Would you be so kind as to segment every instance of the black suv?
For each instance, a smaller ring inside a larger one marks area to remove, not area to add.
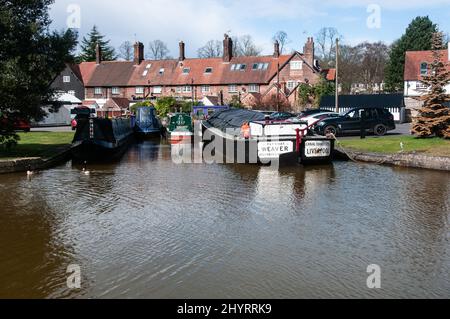
[[[350,133],[357,133],[361,132],[363,124],[367,132],[372,133],[378,136],[384,136],[388,131],[395,130],[396,126],[395,125],[394,117],[386,108],[355,108],[344,115],[339,117],[325,119],[317,124],[314,128],[315,132],[321,135],[325,135],[329,134],[340,135]]]

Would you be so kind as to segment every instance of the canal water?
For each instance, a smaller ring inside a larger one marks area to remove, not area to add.
[[[83,174],[81,167],[69,163],[28,178],[23,174],[0,175],[0,297],[69,298],[290,298],[450,297],[450,173],[341,162],[328,166],[274,170],[269,167],[232,165],[173,164],[169,146],[153,142],[146,142],[132,147],[118,164],[88,166],[91,175]],[[373,264],[381,266],[381,290],[372,290],[367,288],[367,267]],[[81,289],[68,289],[66,282],[68,265],[79,265],[81,272]]]

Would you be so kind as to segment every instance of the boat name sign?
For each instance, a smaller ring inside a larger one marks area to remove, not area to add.
[[[258,157],[262,159],[271,159],[278,158],[283,154],[293,152],[293,142],[291,141],[278,141],[276,142],[262,142],[258,143]]]
[[[331,142],[329,141],[306,141],[305,144],[305,156],[309,158],[328,157],[331,155]]]

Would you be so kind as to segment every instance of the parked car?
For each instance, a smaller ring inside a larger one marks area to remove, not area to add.
[[[308,126],[310,126],[316,123],[318,123],[318,121],[323,120],[327,118],[335,117],[339,117],[340,115],[340,114],[333,112],[324,112],[322,113],[314,114],[309,116],[301,117],[299,118],[303,121],[308,122]]]
[[[31,125],[29,121],[21,118],[20,117],[16,117],[13,119],[8,119],[8,118],[4,116],[0,116],[1,125],[7,127],[11,125],[11,121],[12,123],[12,127],[14,131],[17,131],[30,132],[31,128]]]
[[[384,136],[388,131],[395,130],[396,127],[393,115],[385,108],[357,108],[350,111],[343,116],[327,118],[317,124],[314,128],[315,132],[321,135],[333,134],[337,136],[350,133],[357,133],[361,132],[362,118],[365,117],[365,123],[364,125],[367,132],[372,133],[378,136]]]
[[[274,121],[283,121],[288,119],[297,117],[298,115],[293,113],[285,112],[277,112],[270,115],[270,119]]]
[[[331,111],[323,109],[308,109],[300,113],[300,118],[305,117],[307,117],[316,114],[328,112],[332,112]]]

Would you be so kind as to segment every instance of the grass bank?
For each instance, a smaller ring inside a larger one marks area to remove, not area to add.
[[[31,132],[29,133],[19,133],[20,139],[18,145],[8,150],[4,149],[0,147],[0,160],[34,157],[49,158],[57,154],[69,146],[73,140],[74,132]]]
[[[393,136],[395,137],[385,136],[387,137],[373,138],[369,138],[362,140],[359,138],[344,140],[340,140],[340,146],[350,150],[373,153],[392,154],[402,152],[401,143],[403,143],[403,153],[411,153],[416,152],[424,155],[437,156],[450,157],[450,141],[437,138],[417,139],[411,136]]]

